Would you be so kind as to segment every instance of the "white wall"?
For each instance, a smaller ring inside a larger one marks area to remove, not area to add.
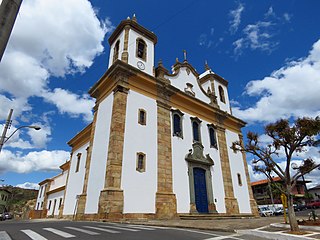
[[[148,74],[154,76],[153,70],[154,64],[154,46],[153,42],[131,29],[129,30],[128,49],[129,54],[128,63],[133,66],[137,68],[137,62],[139,61],[143,62],[145,66],[145,70],[140,70]],[[136,39],[138,38],[142,38],[145,42],[147,45],[147,56],[146,61],[143,60],[137,57],[136,56]]]
[[[226,130],[226,136],[228,153],[230,165],[230,167],[235,199],[236,197],[238,201],[239,209],[240,213],[251,213],[251,211],[249,199],[249,195],[247,182],[244,165],[243,161],[242,154],[241,152],[234,153],[232,149],[230,149],[230,147],[234,141],[238,141],[239,139],[238,134],[229,130]],[[237,173],[241,174],[242,186],[239,186],[238,181]]]
[[[97,118],[94,136],[91,158],[90,168],[88,178],[87,198],[85,210],[85,213],[89,214],[98,212],[98,205],[100,193],[104,187],[107,158],[109,139],[110,126],[111,120],[113,98],[113,94],[111,94],[99,104],[97,115]]]
[[[78,149],[77,150],[73,152],[70,165],[70,171],[66,188],[65,202],[64,207],[63,214],[65,215],[69,215],[74,213],[74,210],[76,202],[76,197],[82,193],[83,187],[84,178],[85,170],[85,166],[87,153],[86,149],[89,145],[89,143],[86,143]],[[77,154],[81,152],[81,158],[78,172],[74,172],[76,171],[77,159],[78,159]]]
[[[228,112],[230,114],[231,114],[230,103],[229,101],[228,90],[226,86],[215,80],[214,82],[215,92],[215,93],[217,97],[217,101],[219,106],[221,110]],[[225,103],[221,102],[220,99],[219,90],[219,86],[223,87],[225,99]]]
[[[48,197],[47,206],[48,211],[47,212],[47,216],[49,216],[53,214],[53,210],[56,217],[59,213],[59,207],[60,199],[62,199],[62,203],[60,204],[63,204],[64,190],[58,192],[50,194]],[[51,202],[50,210],[49,208],[50,200]],[[56,199],[56,204],[55,202]]]
[[[183,90],[187,87],[186,83],[191,83],[193,86],[193,91],[195,94],[195,98],[196,98],[206,103],[210,103],[210,99],[205,95],[201,89],[200,85],[198,84],[197,77],[193,75],[193,74],[190,70],[189,76],[186,70],[187,69],[186,67],[182,67],[179,72],[177,76],[172,77],[170,76],[165,76],[171,81],[171,85],[172,85],[177,88],[183,92],[185,92],[185,90]]]
[[[37,200],[35,208],[37,210],[41,210],[43,209],[43,205],[45,193],[45,189],[47,185],[47,182],[46,184],[40,185],[38,193]]]
[[[177,209],[179,213],[188,213],[190,209],[190,196],[189,187],[188,166],[185,160],[186,155],[192,147],[193,138],[192,133],[192,129],[190,117],[196,117],[184,112],[183,121],[183,139],[175,136],[172,137],[173,177],[173,188],[177,198]],[[217,200],[215,202],[218,213],[226,213],[225,207],[224,196],[225,196],[224,192],[223,181],[219,151],[215,148],[210,148],[210,144],[208,128],[207,126],[208,122],[202,120],[200,129],[201,133],[201,141],[204,148],[204,154],[209,154],[214,162],[214,166],[211,167],[212,182],[213,192],[213,198]],[[171,124],[172,128],[173,130],[173,124]]]
[[[66,181],[68,173],[68,171],[65,171],[60,174],[54,177],[51,182],[49,191],[51,191],[58,188],[66,185]]]
[[[124,213],[155,213],[155,195],[157,188],[157,105],[155,100],[138,93],[130,90],[128,96],[126,115],[124,150],[122,173],[122,180],[121,184],[124,191]],[[142,152],[146,154],[146,172],[140,172],[136,171],[136,156],[137,152]],[[138,113],[139,109],[144,109],[146,112],[146,125],[140,125],[138,122]]]
[[[110,47],[109,62],[108,69],[113,64],[114,48],[117,41],[120,40],[119,49],[118,59],[121,59],[122,51],[123,53],[124,41],[124,31],[122,31],[119,35],[117,39],[114,41]]]
[[[153,72],[154,64],[154,43],[147,38],[132,29],[129,30],[128,45],[128,64],[129,64],[137,68],[137,62],[140,61],[144,63],[145,67],[145,69],[140,71],[142,71],[150,75],[154,76],[154,70]],[[123,52],[125,31],[123,30],[119,35],[117,39],[114,41],[110,47],[109,63],[108,67],[110,68],[110,67],[113,63],[114,47],[117,41],[120,39],[119,52],[118,58],[121,59],[121,56]],[[140,38],[144,40],[147,45],[147,57],[146,61],[136,57],[136,38]]]

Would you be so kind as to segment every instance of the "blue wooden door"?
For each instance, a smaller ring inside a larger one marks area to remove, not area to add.
[[[208,213],[208,201],[207,194],[205,170],[200,168],[194,168],[193,171],[194,176],[194,180],[195,198],[196,208],[199,213]]]

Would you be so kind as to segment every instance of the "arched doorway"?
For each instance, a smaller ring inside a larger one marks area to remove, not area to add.
[[[206,170],[196,167],[194,168],[193,169],[194,183],[195,197],[196,211],[197,209],[198,213],[207,213],[209,212],[208,205],[207,186],[206,185],[206,175],[205,177]]]
[[[188,163],[189,186],[190,192],[190,213],[216,213],[216,207],[214,203],[212,184],[211,168],[214,164],[213,160],[210,157],[208,153],[205,157],[203,154],[203,148],[202,143],[196,142],[191,146],[193,147],[186,156],[185,159]]]

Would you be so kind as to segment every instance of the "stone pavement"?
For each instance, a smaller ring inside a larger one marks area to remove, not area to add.
[[[307,231],[308,234],[301,236],[294,235],[286,233],[290,229],[289,225],[283,224],[283,216],[272,216],[274,217],[254,218],[226,219],[200,220],[165,220],[163,221],[159,220],[137,221],[128,221],[132,224],[137,224],[159,226],[171,227],[186,228],[191,228],[203,230],[222,231],[232,232],[236,232],[240,234],[244,234],[262,237],[270,239],[288,240],[305,239],[320,239],[320,227],[307,227],[307,229],[301,225],[300,227],[302,231]]]

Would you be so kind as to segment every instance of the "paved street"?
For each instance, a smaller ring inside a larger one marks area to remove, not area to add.
[[[68,238],[85,239],[101,239],[124,240],[139,240],[143,239],[162,240],[164,239],[169,240],[184,240],[188,239],[193,240],[230,240],[243,239],[254,240],[264,239],[253,236],[225,232],[209,231],[190,229],[146,226],[125,224],[119,224],[95,222],[82,222],[60,221],[44,221],[40,222],[28,221],[8,221],[4,222],[0,222],[0,240],[23,240],[27,239],[42,240],[55,240]]]

